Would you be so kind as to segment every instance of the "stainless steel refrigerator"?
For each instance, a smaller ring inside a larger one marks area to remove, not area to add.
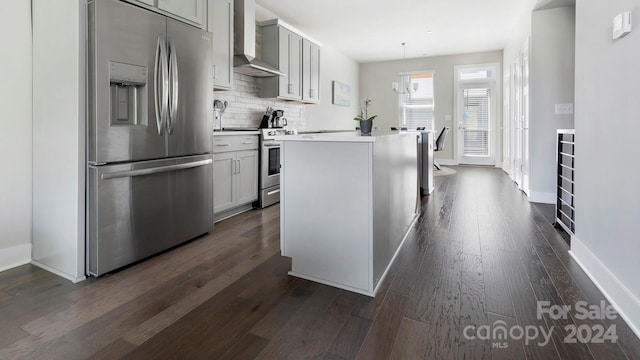
[[[210,231],[213,227],[213,156],[212,63],[211,33],[153,12],[117,0],[97,0],[88,3],[88,88],[87,161],[87,274],[98,276],[162,251]]]

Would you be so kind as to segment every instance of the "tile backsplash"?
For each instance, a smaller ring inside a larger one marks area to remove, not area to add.
[[[228,106],[222,117],[222,127],[258,127],[267,107],[270,106],[274,109],[279,109],[284,110],[284,118],[286,118],[288,123],[287,128],[304,129],[306,124],[304,116],[305,108],[305,104],[274,99],[265,99],[259,97],[260,89],[260,80],[257,78],[238,73],[234,73],[234,83],[233,90],[229,91],[214,91],[214,99],[228,102]]]

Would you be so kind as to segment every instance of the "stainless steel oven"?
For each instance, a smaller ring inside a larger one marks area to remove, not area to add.
[[[280,173],[281,163],[280,159],[281,149],[281,142],[275,140],[276,136],[296,134],[296,130],[274,129],[262,129],[261,135],[260,160],[260,186],[259,207],[262,208],[272,205],[280,201]]]

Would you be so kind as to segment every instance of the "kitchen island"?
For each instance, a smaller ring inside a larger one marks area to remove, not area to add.
[[[359,131],[288,136],[282,136],[281,173],[281,254],[292,258],[291,275],[367,295],[373,297],[419,213],[419,191],[417,163],[417,133],[381,132],[368,136],[361,136]]]

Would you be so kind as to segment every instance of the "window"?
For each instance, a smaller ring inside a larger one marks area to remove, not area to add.
[[[434,127],[433,122],[434,98],[433,77],[433,73],[423,73],[421,74],[406,74],[402,75],[401,84],[409,84],[408,89],[414,89],[417,83],[417,90],[413,92],[409,92],[400,95],[401,122],[400,126],[410,129],[415,129],[418,127],[423,127],[427,130],[433,131]]]
[[[467,156],[489,156],[490,108],[490,88],[473,88],[463,90],[464,105],[463,120],[464,137],[463,154]]]

